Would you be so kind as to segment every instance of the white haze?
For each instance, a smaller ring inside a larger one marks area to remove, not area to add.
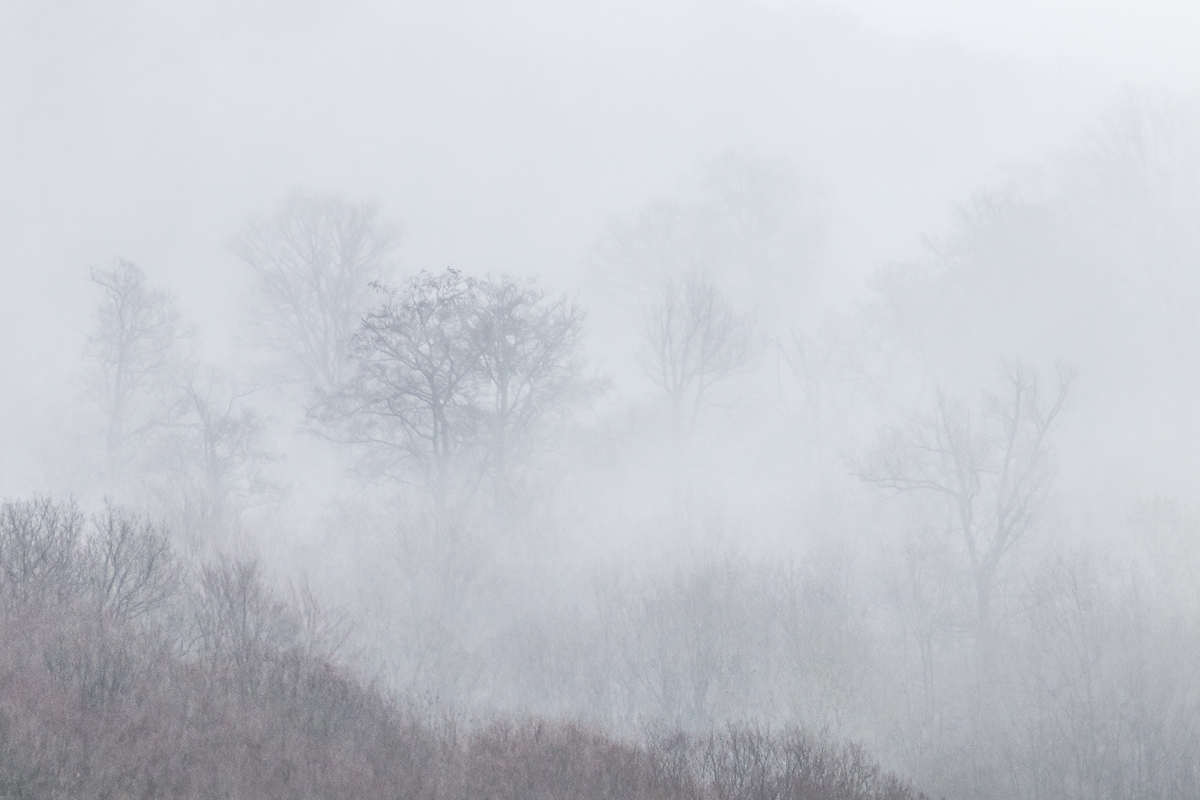
[[[1138,3],[1133,0],[1106,0],[1098,3],[1085,0],[1021,0],[1002,4],[953,0],[916,0],[904,4],[882,0],[834,0],[826,5],[844,10],[878,30],[904,38],[918,40],[942,39],[973,51],[1017,58],[1047,66],[1068,67],[1113,79],[1152,81],[1183,89],[1193,88],[1195,71],[1200,64],[1193,44],[1200,29],[1200,10],[1193,4],[1171,0]]]
[[[667,720],[692,727],[746,719],[822,726],[863,740],[888,763],[937,792],[965,792],[1003,782],[980,771],[963,778],[959,723],[977,712],[965,674],[977,674],[960,553],[931,545],[948,529],[930,497],[894,494],[855,477],[882,431],[933,409],[939,389],[982,410],[1006,358],[1036,367],[1048,392],[1057,361],[1076,374],[1054,439],[1055,467],[1028,538],[1005,562],[996,588],[1015,620],[1081,574],[1099,626],[1143,587],[1126,567],[1163,577],[1149,592],[1156,642],[1191,641],[1200,441],[1194,406],[1200,386],[1200,242],[1186,223],[1199,208],[1200,142],[1195,128],[1200,10],[1184,2],[612,0],[606,3],[505,0],[111,2],[0,2],[0,498],[71,495],[91,511],[113,487],[94,475],[96,438],[84,351],[99,299],[88,270],[127,258],[177,298],[184,320],[198,332],[198,356],[260,389],[251,401],[267,423],[272,489],[213,540],[186,543],[203,557],[227,546],[258,555],[282,582],[305,577],[353,617],[364,670],[392,686],[464,707],[589,716],[628,732],[672,705],[595,699],[591,675],[676,659],[692,629],[645,619],[701,617],[750,654],[761,631],[744,621],[782,597],[818,598],[845,635],[804,645],[839,654],[808,668],[837,686],[814,700],[783,674]],[[252,278],[230,244],[251,217],[270,215],[295,190],[375,203],[399,233],[393,284],[422,271],[533,277],[553,296],[568,295],[586,312],[587,374],[608,380],[608,393],[578,413],[533,472],[551,490],[535,492],[520,525],[481,524],[456,562],[425,536],[417,489],[355,474],[359,451],[307,434],[296,395],[272,381],[248,323]],[[606,262],[606,237],[660,203],[705,203],[704,168],[725,158],[793,177],[808,228],[769,240],[753,271],[734,258],[712,270],[720,289],[761,324],[760,360],[719,387],[681,467],[664,453],[661,399],[635,357],[653,282]],[[828,380],[824,417],[810,425],[778,347],[794,332],[867,346],[877,373]],[[1113,129],[1131,107],[1164,121],[1162,195],[1148,199],[1094,174]],[[923,676],[907,637],[927,623],[945,680],[928,719],[905,705]],[[1063,644],[1053,633],[1012,623],[1007,693],[1031,699],[1024,660]],[[974,197],[1009,197],[1020,209],[993,228],[963,219]],[[904,603],[901,561],[939,589],[928,617]],[[1195,694],[1161,652],[1162,683]],[[111,498],[169,516],[161,499]],[[1131,650],[1118,632],[1105,639],[1105,654]],[[741,662],[722,675],[759,675]]]

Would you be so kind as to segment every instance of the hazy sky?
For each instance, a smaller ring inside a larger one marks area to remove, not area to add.
[[[1004,54],[1047,63],[1061,63],[1081,67],[1102,67],[1125,79],[1166,83],[1193,90],[1200,71],[1200,3],[1177,0],[965,0],[825,0],[828,5],[845,10],[879,30],[912,39],[940,37],[978,51]]]

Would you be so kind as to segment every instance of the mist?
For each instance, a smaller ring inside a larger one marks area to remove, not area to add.
[[[1194,797],[1198,788],[1200,433],[1192,403],[1200,387],[1200,176],[1198,14],[1178,3],[1012,4],[654,0],[639,3],[463,2],[15,3],[0,7],[0,536],[1,650],[34,654],[51,631],[79,630],[210,678],[160,678],[168,696],[219,690],[278,711],[262,685],[227,667],[286,652],[361,691],[344,717],[408,732],[378,752],[405,754],[390,792],[436,761],[449,796],[471,796],[478,752],[533,753],[544,722],[583,765],[609,736],[636,796],[738,797],[745,747],[778,766],[816,751],[852,764],[860,748],[908,793],[977,798]],[[0,793],[102,790],[48,774],[20,731],[0,736]],[[68,678],[18,654],[0,662],[0,677],[34,696]],[[262,613],[252,650],[228,650],[223,602]],[[0,701],[0,720],[42,719],[42,701]],[[228,781],[248,796],[296,796],[300,788]],[[384,791],[348,780],[313,797]],[[665,789],[673,752],[689,777]],[[846,797],[890,796],[884,782]],[[60,567],[28,566],[34,550]]]

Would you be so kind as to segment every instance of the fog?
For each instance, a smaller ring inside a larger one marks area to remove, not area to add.
[[[499,713],[576,720],[628,738],[662,725],[698,734],[732,724],[801,728],[856,742],[919,789],[945,797],[1191,797],[1198,790],[1200,625],[1200,431],[1193,403],[1200,386],[1200,139],[1197,135],[1200,13],[1182,3],[708,0],[444,2],[10,3],[0,14],[0,499],[66,502],[88,515],[116,505],[160,527],[188,567],[251,561],[281,593],[305,585],[346,631],[338,666],[387,693],[476,720]]]

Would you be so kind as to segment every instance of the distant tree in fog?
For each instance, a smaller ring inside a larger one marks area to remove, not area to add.
[[[178,415],[161,440],[151,480],[175,521],[179,531],[199,542],[229,534],[246,508],[279,489],[267,475],[266,467],[274,458],[266,444],[266,421],[248,402],[254,390],[242,387],[231,377],[212,367],[192,366],[179,386]]]
[[[820,441],[825,421],[826,392],[830,385],[846,371],[845,362],[854,363],[852,358],[842,351],[853,351],[827,324],[814,335],[806,335],[795,328],[790,332],[789,341],[777,337],[771,343],[779,358],[780,372],[785,369],[799,391],[804,415],[812,430],[814,440]]]
[[[550,419],[590,393],[596,386],[582,377],[581,311],[564,300],[551,300],[533,284],[504,277],[482,280],[471,278],[451,269],[438,274],[422,273],[397,290],[380,287],[383,302],[366,314],[351,343],[357,370],[338,397],[313,409],[314,416],[338,429],[337,437],[372,447],[376,469],[400,478],[414,468],[440,510],[445,511],[455,491],[469,497],[489,469],[495,480],[498,497],[504,494],[514,466],[512,460]]]
[[[350,344],[357,370],[335,403],[321,406],[315,412],[326,422],[339,423],[343,439],[372,446],[379,471],[399,476],[407,466],[415,466],[439,509],[445,509],[455,468],[475,439],[479,421],[474,408],[481,380],[475,330],[477,310],[477,281],[451,269],[439,274],[423,273],[408,281],[401,290],[379,288],[383,302],[365,315]]]
[[[822,189],[786,161],[761,157],[751,153],[728,152],[702,161],[681,182],[679,196],[655,200],[628,217],[612,221],[592,250],[593,267],[613,285],[634,292],[653,291],[665,281],[685,281],[689,275],[700,270],[728,289],[739,302],[752,303],[773,320],[776,314],[791,316],[814,270],[825,238],[826,214]]]
[[[584,378],[585,357],[582,342],[583,312],[564,298],[552,299],[532,281],[518,281],[506,275],[478,283],[478,316],[474,324],[474,337],[483,383],[478,409],[484,423],[487,439],[487,453],[498,504],[508,495],[516,456],[527,456],[532,438],[541,427],[603,389],[602,383]]]
[[[102,292],[94,327],[88,338],[86,355],[94,364],[95,399],[102,411],[106,468],[110,479],[114,479],[135,453],[145,445],[150,434],[171,420],[176,413],[170,386],[175,371],[184,357],[181,346],[187,335],[181,324],[174,297],[168,292],[147,286],[145,273],[131,262],[116,258],[108,269],[92,269],[91,280]]]
[[[250,268],[254,278],[252,306],[253,330],[261,342],[272,350],[283,375],[313,391],[327,393],[335,391],[346,377],[349,360],[348,342],[369,302],[372,283],[387,278],[388,257],[397,245],[397,237],[371,203],[353,203],[331,196],[308,195],[295,191],[270,217],[251,220],[231,242],[232,251]]]
[[[1182,103],[1145,90],[1129,89],[1101,118],[1068,160],[1067,169],[1073,216],[1088,226],[1081,232],[1089,252],[1084,256],[1097,263],[1089,269],[1111,281],[1113,294],[1123,306],[1142,306],[1154,319],[1169,324],[1168,337],[1195,341],[1197,310],[1200,306],[1200,282],[1197,278],[1196,260],[1200,247],[1200,234],[1194,221],[1200,213],[1200,121],[1195,103]],[[1095,314],[1096,319],[1108,318],[1108,314]],[[1066,291],[1074,291],[1074,286],[1067,282]]]
[[[667,397],[671,440],[677,451],[685,448],[692,438],[698,418],[711,397],[710,389],[744,369],[754,355],[754,323],[751,316],[738,313],[708,277],[700,272],[692,272],[683,281],[669,280],[664,283],[656,299],[644,313],[642,363],[648,377],[662,389]]]
[[[1145,90],[1127,89],[1121,98],[1110,107],[1083,139],[1078,151],[1070,160],[1074,180],[1079,181],[1087,191],[1124,200],[1126,208],[1167,215],[1195,204],[1200,189],[1200,149],[1194,108]],[[1182,221],[1176,218],[1157,220],[1161,227]]]
[[[1072,376],[1064,367],[1059,369],[1056,386],[1047,394],[1035,371],[1022,365],[1009,363],[1004,370],[1004,393],[986,396],[980,413],[940,391],[931,415],[916,417],[906,425],[887,428],[857,467],[859,478],[899,492],[918,492],[943,497],[947,504],[948,525],[968,556],[981,635],[987,636],[991,625],[994,583],[1000,563],[1017,546],[1034,521],[1039,504],[1051,484],[1053,451],[1051,433],[1064,406]]]
[[[640,309],[641,321],[627,326],[641,340],[627,346],[639,349],[644,373],[663,389],[667,401],[670,436],[675,454],[687,447],[702,409],[713,400],[711,388],[748,364],[754,352],[753,327],[780,330],[812,296],[811,281],[825,237],[826,216],[822,189],[788,162],[743,152],[729,152],[702,161],[681,181],[677,196],[655,200],[636,212],[609,224],[590,255],[594,271],[626,298],[631,310]],[[748,315],[736,308],[754,308],[755,324]]]

